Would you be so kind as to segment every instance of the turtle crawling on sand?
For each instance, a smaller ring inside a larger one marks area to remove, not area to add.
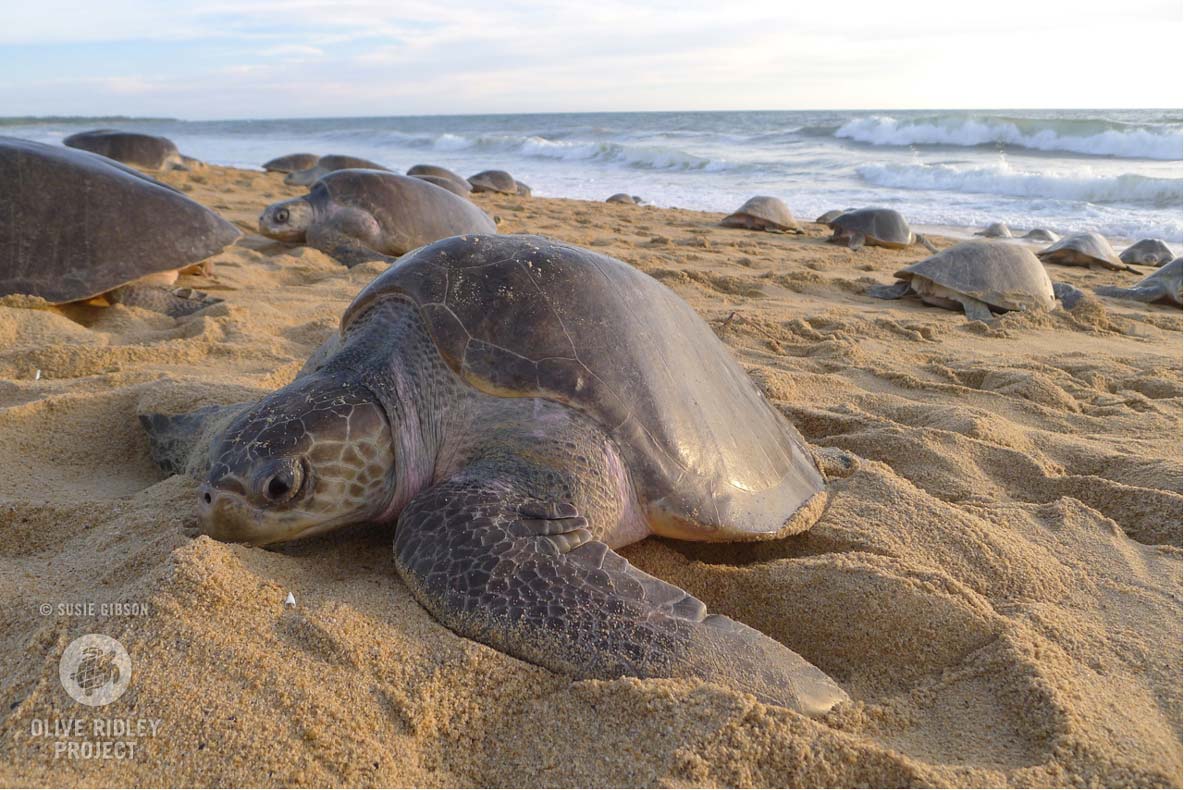
[[[897,299],[913,292],[927,303],[946,308],[963,310],[969,320],[988,321],[994,317],[992,311],[1026,311],[1051,309],[1055,303],[1054,288],[1043,266],[1031,251],[1022,247],[980,240],[959,243],[935,255],[897,271],[894,275],[901,281],[893,285],[873,286],[867,294],[881,299]]]
[[[1058,234],[1045,228],[1034,228],[1025,233],[1022,238],[1034,241],[1039,241],[1049,243],[1055,242],[1060,238]]]
[[[1120,254],[1119,259],[1126,264],[1149,266],[1161,266],[1170,262],[1175,257],[1173,252],[1163,240],[1157,239],[1143,239],[1128,247]]]
[[[308,186],[313,184],[330,173],[347,169],[363,169],[389,172],[389,169],[384,166],[363,158],[344,155],[327,155],[319,158],[314,165],[306,169],[290,172],[284,179],[284,184],[300,186]]]
[[[1154,272],[1133,286],[1128,288],[1109,286],[1094,288],[1097,294],[1114,298],[1129,299],[1152,303],[1163,303],[1181,306],[1184,302],[1182,298],[1182,273],[1184,273],[1184,259],[1177,257]]]
[[[802,436],[763,396],[710,328],[674,292],[629,265],[593,252],[535,236],[458,236],[405,255],[360,293],[343,315],[341,331],[291,384],[255,403],[174,418],[144,415],[157,458],[185,468],[184,457],[208,459],[198,504],[205,532],[218,539],[261,545],[304,537],[361,521],[394,525],[395,567],[419,602],[453,631],[539,665],[580,678],[697,677],[750,692],[764,701],[819,715],[848,697],[828,676],[786,646],[726,616],[711,613],[692,595],[632,566],[614,550],[653,533],[686,540],[761,540],[801,532],[820,516],[826,497],[823,478]],[[209,451],[182,446],[196,435],[195,419],[231,420]]]
[[[467,179],[444,167],[420,164],[407,169],[407,175],[424,179],[443,187],[448,188],[456,194],[461,194],[465,196],[472,192],[472,188]],[[444,181],[453,184],[454,188],[446,187]]]
[[[726,227],[803,234],[801,227],[783,201],[778,198],[770,196],[753,196],[734,212],[721,220],[720,225]]]
[[[235,241],[241,234],[230,223],[172,188],[111,159],[84,151],[0,136],[0,256],[0,296],[17,293],[38,296],[55,305],[104,297],[107,302],[143,307],[179,318],[221,301],[190,289],[170,289],[181,271],[209,265],[201,263]]]
[[[827,223],[833,232],[829,240],[833,243],[846,244],[850,249],[859,250],[865,245],[878,246],[894,249],[903,249],[915,243],[920,243],[935,254],[938,249],[923,236],[914,233],[901,215],[896,210],[877,208],[866,208],[845,212]]]
[[[181,155],[174,143],[166,137],[109,129],[99,129],[74,134],[65,138],[62,143],[68,147],[88,151],[114,160],[118,162],[148,170],[189,170],[193,166],[204,166],[199,161]]]
[[[315,167],[320,159],[319,155],[308,153],[294,153],[272,159],[264,163],[263,168],[266,172],[277,172],[285,174],[309,169]]]
[[[400,255],[412,249],[450,236],[475,233],[496,233],[496,226],[486,213],[469,201],[421,178],[371,170],[340,170],[322,177],[306,196],[272,204],[260,216],[259,227],[261,234],[281,241],[306,244],[327,253],[348,266],[389,255]]]
[[[474,192],[490,192],[513,195],[519,194],[519,182],[515,180],[513,176],[504,170],[486,170],[469,177],[468,181]]]
[[[1119,258],[1106,238],[1095,232],[1083,232],[1065,236],[1036,255],[1042,262],[1073,266],[1098,267],[1116,270],[1138,271]]]
[[[990,224],[984,229],[975,233],[974,235],[989,238],[1012,238],[1014,235],[1006,223],[996,222]]]

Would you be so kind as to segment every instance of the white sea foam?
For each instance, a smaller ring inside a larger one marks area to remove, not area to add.
[[[1122,203],[1163,207],[1173,204],[1179,205],[1184,198],[1184,186],[1180,180],[1128,174],[1114,176],[1096,174],[1088,167],[1066,172],[1029,172],[1015,169],[1005,163],[984,167],[962,167],[940,164],[895,164],[870,164],[857,167],[857,173],[867,182],[877,186],[916,190],[934,190],[1099,203]]]
[[[1057,151],[1081,154],[1176,161],[1181,160],[1184,140],[1179,130],[1156,129],[1143,127],[1111,125],[1109,129],[1097,123],[1058,121],[1043,122],[1023,119],[953,117],[902,121],[889,116],[874,116],[849,120],[834,132],[835,137],[882,146],[939,145],[964,147],[997,144],[1049,152]]]

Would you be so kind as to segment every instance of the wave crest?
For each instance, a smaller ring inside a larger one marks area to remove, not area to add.
[[[834,137],[880,146],[937,145],[970,147],[988,145],[1004,145],[1049,152],[1055,151],[1091,155],[1178,161],[1183,158],[1184,140],[1180,132],[1129,125],[1070,120],[1043,121],[1034,119],[980,118],[957,116],[902,121],[889,116],[875,116],[850,120],[833,132]]]

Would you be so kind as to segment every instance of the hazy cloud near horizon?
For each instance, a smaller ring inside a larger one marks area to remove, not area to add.
[[[3,9],[6,23],[0,30],[0,106],[2,115],[146,115],[203,118],[630,110],[960,107],[1181,107],[1174,46],[1184,29],[1184,10],[1178,1],[1128,0],[1116,14],[1076,2],[1000,0],[986,7],[942,2],[849,0],[842,5],[811,2],[629,2],[605,0],[583,6],[552,0],[501,3],[352,0],[334,3],[288,0],[178,2],[169,5],[141,0],[110,0],[81,7],[72,2],[46,0]]]

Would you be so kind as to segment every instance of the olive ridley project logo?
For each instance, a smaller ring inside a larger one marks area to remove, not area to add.
[[[130,657],[122,644],[117,640],[105,635],[91,633],[74,640],[65,650],[59,664],[59,678],[66,692],[76,701],[84,705],[95,707],[103,706],[115,701],[125,692],[130,682],[132,667]]]

